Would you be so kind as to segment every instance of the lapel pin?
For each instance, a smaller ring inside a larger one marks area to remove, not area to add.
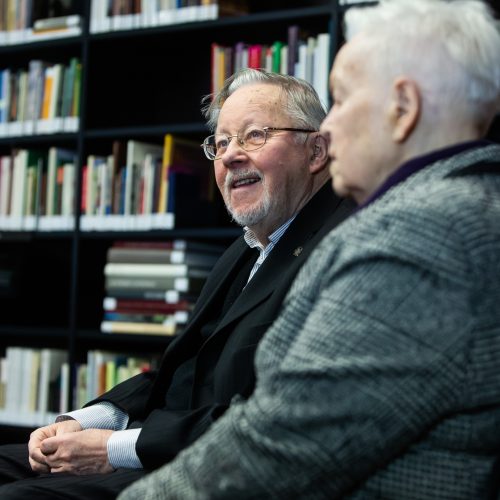
[[[293,255],[296,257],[298,257],[301,253],[303,249],[304,248],[300,246],[298,247],[293,251]]]

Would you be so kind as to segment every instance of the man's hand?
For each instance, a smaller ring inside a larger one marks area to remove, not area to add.
[[[70,420],[66,420],[37,429],[31,433],[30,439],[28,444],[29,452],[29,462],[34,472],[41,473],[46,473],[50,472],[50,466],[47,464],[45,455],[42,452],[40,448],[43,441],[48,438],[68,433],[74,433],[82,430],[81,425],[76,420],[72,419]]]
[[[78,475],[101,473],[108,473],[114,470],[108,461],[107,442],[113,432],[112,430],[88,429],[79,432],[67,433],[63,433],[44,439],[40,446],[40,450],[44,457],[45,463],[51,473],[66,472]]]

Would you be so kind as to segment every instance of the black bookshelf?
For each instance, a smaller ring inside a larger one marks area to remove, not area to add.
[[[2,67],[23,68],[33,59],[65,63],[72,57],[78,57],[82,64],[79,129],[75,132],[24,136],[0,137],[0,154],[6,154],[13,148],[47,148],[51,146],[75,149],[80,173],[76,177],[75,208],[81,206],[82,164],[89,153],[96,151],[111,151],[112,140],[134,139],[161,143],[165,134],[170,133],[200,140],[208,133],[199,109],[201,97],[210,92],[210,46],[213,41],[230,45],[242,40],[248,43],[271,43],[277,39],[286,40],[288,25],[298,24],[310,33],[330,32],[331,38],[331,56],[336,51],[338,36],[337,0],[271,0],[267,2],[248,2],[252,6],[246,15],[140,29],[127,29],[102,33],[90,33],[90,0],[77,0],[73,2],[74,13],[82,16],[81,35],[0,46]],[[114,240],[161,240],[183,238],[228,245],[241,234],[241,229],[231,224],[221,202],[215,223],[164,230],[134,232],[126,231],[81,231],[78,221],[72,231],[0,231],[0,255],[16,264],[19,274],[18,288],[11,294],[0,295],[0,308],[4,311],[0,319],[0,356],[12,345],[37,348],[52,347],[67,350],[71,368],[83,358],[88,349],[161,352],[171,339],[156,336],[104,334],[99,331],[103,295],[103,269],[107,250]],[[24,442],[29,436],[29,428],[0,422],[0,442],[13,441]],[[71,369],[71,387],[75,375]]]

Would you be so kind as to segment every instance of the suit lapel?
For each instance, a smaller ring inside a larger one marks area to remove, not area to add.
[[[166,354],[175,349],[176,353],[180,353],[179,349],[192,352],[194,346],[199,345],[200,337],[200,330],[208,315],[212,313],[214,308],[221,310],[227,292],[241,267],[246,265],[250,259],[256,260],[257,256],[257,250],[249,248],[244,241],[243,238],[239,238],[230,248],[228,252],[221,259],[216,265],[205,285],[197,301],[197,304],[190,319],[186,330],[172,341],[167,350]]]
[[[341,202],[333,193],[329,182],[320,190],[300,212],[297,216],[251,280],[235,301],[222,320],[215,331],[213,337],[222,329],[237,318],[247,313],[271,294],[282,282],[282,277],[291,272],[292,267],[296,269],[302,265],[312,249],[311,245],[315,246],[316,242],[311,242],[312,237],[321,229],[325,227],[325,219],[332,216]],[[337,219],[328,226],[336,225]]]

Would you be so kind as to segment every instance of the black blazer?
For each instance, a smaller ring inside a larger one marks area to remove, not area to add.
[[[130,422],[140,421],[142,429],[135,449],[145,469],[154,469],[171,460],[176,454],[195,440],[223,413],[236,394],[246,398],[253,392],[255,381],[253,359],[258,342],[278,315],[283,300],[297,272],[313,249],[327,232],[348,216],[354,206],[351,201],[341,201],[334,194],[328,181],[299,213],[249,283],[237,297],[220,321],[213,334],[203,342],[199,330],[213,315],[214,310],[220,311],[229,287],[242,266],[251,266],[258,256],[257,250],[249,248],[242,237],[238,238],[220,258],[207,280],[184,332],[172,341],[166,350],[158,371],[139,375],[122,383],[89,404],[108,400],[129,414]],[[196,355],[195,370],[189,407],[184,410],[170,410],[165,405],[165,395],[175,370],[180,364]]]

